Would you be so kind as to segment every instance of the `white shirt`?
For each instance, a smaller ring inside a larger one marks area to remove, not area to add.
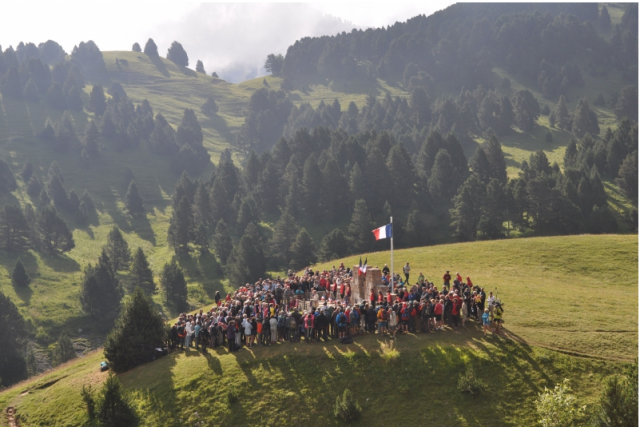
[[[489,296],[488,301],[488,305],[490,306],[494,306],[495,304],[495,296]]]

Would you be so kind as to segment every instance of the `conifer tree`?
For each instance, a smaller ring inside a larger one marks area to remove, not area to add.
[[[27,101],[34,102],[38,102],[39,99],[38,88],[33,78],[30,78],[27,83],[24,89],[23,93],[24,97]]]
[[[182,45],[178,41],[173,41],[167,52],[167,59],[173,62],[177,65],[184,67],[188,67],[189,61],[188,56]]]
[[[159,57],[157,46],[153,40],[153,39],[149,38],[145,45],[144,49],[144,53],[150,57]]]
[[[26,363],[22,353],[22,338],[26,336],[25,323],[23,318],[20,312],[11,299],[0,292],[0,341],[2,344],[0,347],[0,378],[2,378],[3,386],[8,386],[27,377]]]
[[[255,194],[259,197],[259,201],[261,208],[263,214],[273,214],[277,213],[280,199],[279,191],[281,180],[282,172],[279,168],[278,162],[275,160],[275,156],[271,155],[264,168],[260,173],[258,179],[258,185]]]
[[[598,24],[600,28],[603,32],[607,32],[610,30],[611,24],[611,19],[608,10],[606,6],[603,6],[600,10],[598,20]]]
[[[211,214],[211,218],[214,223],[224,219],[226,223],[228,220],[231,224],[235,223],[234,218],[233,209],[228,199],[227,193],[225,189],[222,177],[218,176],[213,182],[210,194]]]
[[[52,355],[52,366],[58,366],[64,363],[77,357],[73,344],[67,335],[63,332],[60,336],[53,350]]]
[[[26,251],[30,244],[29,239],[30,233],[29,225],[22,211],[18,205],[5,204],[0,212],[0,246],[6,253],[20,253]]]
[[[456,236],[463,241],[475,240],[482,213],[482,203],[485,191],[485,187],[481,181],[475,175],[471,175],[463,184],[459,189],[457,194],[453,199],[454,208],[450,210],[452,222],[451,226],[454,227]]]
[[[274,231],[270,247],[272,247],[278,258],[287,266],[291,258],[291,249],[293,242],[294,242],[299,231],[299,227],[296,223],[294,218],[286,212],[284,212],[274,227]]]
[[[254,222],[259,222],[259,219],[256,213],[257,207],[256,207],[252,197],[243,198],[239,208],[238,213],[237,225],[239,229],[246,229],[249,223]]]
[[[491,166],[488,159],[485,151],[482,146],[478,146],[474,154],[470,160],[469,165],[473,173],[479,180],[485,184],[487,184],[491,178]]]
[[[57,251],[65,252],[69,251],[75,247],[75,243],[73,237],[64,220],[58,213],[53,206],[47,205],[40,209],[36,218],[36,233],[38,237],[38,242],[47,253],[51,254]]]
[[[149,361],[156,348],[163,346],[166,336],[164,321],[150,298],[146,296],[141,288],[136,288],[132,295],[125,303],[114,327],[107,336],[104,346],[104,354],[114,372],[123,372]]]
[[[132,47],[132,51],[140,53],[142,51],[140,46],[139,43],[135,42]]]
[[[206,72],[204,68],[203,62],[201,60],[197,60],[196,67],[196,72],[206,74]]]
[[[428,184],[429,191],[432,196],[439,198],[443,201],[448,202],[455,193],[456,189],[454,184],[456,180],[452,175],[453,167],[451,163],[451,158],[449,154],[446,150],[440,150],[437,154]]]
[[[358,163],[356,163],[351,171],[350,176],[349,183],[349,187],[352,199],[362,198],[366,195],[367,191],[367,185],[361,169]]]
[[[33,165],[27,160],[24,164],[23,167],[20,172],[20,175],[23,181],[23,182],[27,183],[31,177],[34,171]]]
[[[12,282],[13,286],[20,287],[27,287],[30,282],[30,278],[27,273],[25,268],[20,258],[19,257],[13,269],[12,276]]]
[[[621,91],[614,108],[614,112],[619,121],[626,117],[633,122],[637,122],[638,118],[638,91],[636,86],[625,86]]]
[[[491,135],[488,140],[482,145],[482,149],[485,151],[490,167],[490,177],[498,180],[502,185],[506,185],[507,179],[506,162],[504,158],[504,154],[500,143],[495,135]]]
[[[130,276],[131,284],[135,287],[139,287],[148,294],[154,293],[156,289],[152,270],[150,268],[149,263],[145,254],[141,247],[138,248],[133,257],[133,261],[131,265],[129,278]]]
[[[105,113],[106,109],[106,98],[104,94],[104,88],[100,85],[94,85],[90,93],[90,100],[89,104],[90,108],[97,116],[101,116]]]
[[[192,207],[188,197],[184,195],[177,207],[173,212],[168,231],[167,241],[173,248],[176,254],[189,254],[189,249],[188,245],[195,240],[195,226]]]
[[[620,167],[618,172],[618,176],[615,181],[619,188],[632,200],[636,201],[638,198],[638,152],[636,150],[625,158]]]
[[[192,109],[187,108],[184,111],[181,122],[177,129],[176,136],[176,140],[179,145],[188,144],[194,148],[202,146],[203,140],[203,136],[201,127],[198,122],[195,113]]]
[[[348,202],[347,198],[348,192],[344,191],[335,191],[338,189],[343,189],[348,188],[348,183],[344,178],[336,161],[332,157],[326,164],[322,172],[322,180],[323,186],[321,195],[323,208],[325,209],[329,217],[335,220],[348,210]]]
[[[366,202],[362,199],[357,199],[348,229],[348,239],[350,247],[353,253],[363,253],[369,251],[373,245],[374,239],[372,232],[372,223],[370,215],[367,208]]]
[[[32,175],[27,184],[27,193],[33,198],[37,196],[40,192],[42,189],[42,185],[37,175]]]
[[[532,130],[536,120],[539,118],[540,112],[539,104],[531,92],[527,90],[520,90],[515,93],[512,102],[515,115],[515,123],[518,128],[524,131],[528,131]]]
[[[104,247],[105,252],[109,258],[114,271],[120,271],[128,269],[131,261],[131,255],[127,241],[124,238],[119,228],[115,224],[107,236],[107,242]]]
[[[82,281],[80,299],[83,310],[95,318],[103,318],[109,313],[114,311],[118,308],[123,292],[119,281],[115,275],[108,257],[103,249],[102,253],[98,261],[95,265],[89,264],[85,267],[84,274]]]
[[[206,101],[205,102],[201,107],[201,109],[202,113],[209,117],[210,117],[214,115],[218,112],[219,108],[212,96],[208,96]]]
[[[401,142],[392,147],[387,158],[387,167],[393,183],[393,194],[396,206],[408,206],[414,195],[415,189],[416,176],[414,166],[412,161],[402,142]]]
[[[572,119],[568,109],[564,95],[561,95],[555,109],[553,113],[555,121],[561,129],[566,130],[571,130],[571,123]]]
[[[90,214],[87,206],[84,201],[81,201],[76,212],[74,216],[74,218],[77,224],[82,226],[86,225],[88,219]]]
[[[333,259],[340,258],[347,255],[349,248],[347,239],[343,232],[339,229],[335,229],[325,236],[322,241],[319,253],[321,261],[327,261]]]
[[[61,86],[56,82],[49,88],[46,94],[46,101],[49,106],[56,109],[63,110],[67,108],[67,102]]]
[[[187,305],[187,284],[182,270],[174,259],[169,263],[165,263],[160,280],[161,284],[164,289],[167,304],[179,309],[184,309]]]
[[[600,129],[598,125],[597,116],[595,112],[591,110],[585,97],[579,100],[573,116],[572,127],[572,131],[577,138],[582,138],[587,133],[596,136],[600,134]]]
[[[53,175],[47,183],[46,188],[47,194],[56,206],[57,208],[66,210],[68,207],[68,195],[66,189],[57,175]]]
[[[367,184],[367,192],[364,197],[368,206],[372,207],[374,211],[378,209],[382,206],[393,190],[393,183],[382,152],[377,148],[373,148],[367,157],[364,169],[364,173]]]
[[[133,403],[129,398],[117,377],[114,374],[110,373],[105,382],[102,389],[96,405],[96,418],[98,419],[99,425],[104,426],[133,427],[138,425],[138,417]]]
[[[216,225],[215,232],[213,236],[213,247],[220,260],[221,264],[226,264],[228,258],[233,248],[232,239],[226,224],[222,218]]]
[[[98,145],[99,137],[99,131],[95,121],[91,120],[86,126],[83,138],[83,143],[84,147],[87,151],[88,155],[92,158],[97,158],[100,154]]]
[[[315,263],[317,260],[316,252],[314,243],[311,237],[308,233],[305,228],[302,228],[298,234],[290,249],[291,253],[291,260],[289,266],[294,270],[300,270]]]
[[[132,180],[129,185],[125,198],[124,203],[127,210],[133,217],[144,212],[143,202],[138,190],[135,180]]]
[[[306,159],[303,169],[303,178],[302,183],[304,198],[304,207],[307,215],[313,219],[319,218],[321,214],[319,202],[320,202],[323,188],[322,177],[322,173],[318,165],[317,158],[314,152]]]
[[[194,197],[193,207],[194,215],[194,221],[196,225],[201,226],[208,226],[211,222],[210,200],[209,195],[204,184],[200,182],[196,190]]]
[[[17,67],[12,65],[5,74],[2,79],[0,89],[3,94],[12,98],[19,99],[22,97],[23,93],[22,84],[21,86],[20,77]]]
[[[243,285],[247,283],[252,283],[265,276],[267,266],[261,237],[258,228],[254,223],[250,223],[247,227],[237,246],[234,247],[227,261],[227,275],[231,283],[235,285]]]
[[[83,103],[80,90],[74,85],[70,90],[67,96],[67,105],[69,109],[76,111],[82,111]]]
[[[78,196],[75,190],[73,189],[69,191],[68,195],[67,208],[68,212],[73,213],[77,211],[80,201]]]
[[[425,225],[422,213],[415,206],[410,211],[403,229],[406,240],[407,247],[423,246],[427,244],[428,240],[426,223]]]

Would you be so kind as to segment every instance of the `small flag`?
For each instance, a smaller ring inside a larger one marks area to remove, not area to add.
[[[384,239],[393,237],[392,236],[392,224],[388,224],[386,225],[378,228],[372,231],[374,235],[376,240]]]
[[[363,266],[362,261],[360,257],[359,275],[365,275],[367,270],[367,260],[366,258]]]

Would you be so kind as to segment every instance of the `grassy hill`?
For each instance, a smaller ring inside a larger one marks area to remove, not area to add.
[[[507,337],[484,337],[476,325],[455,331],[400,336],[393,345],[378,336],[359,337],[354,344],[346,347],[335,342],[308,344],[280,344],[267,348],[244,349],[231,355],[223,348],[204,356],[195,352],[176,353],[118,376],[132,394],[144,426],[167,425],[341,425],[331,414],[336,395],[349,387],[364,409],[361,424],[375,426],[411,424],[452,426],[516,426],[536,424],[534,401],[538,393],[568,377],[580,403],[593,410],[606,377],[622,369],[624,362],[637,358],[637,237],[612,235],[540,238],[447,245],[396,251],[397,268],[408,260],[415,276],[421,271],[434,281],[446,268],[472,277],[475,284],[496,290],[505,304]],[[22,425],[81,425],[86,421],[79,390],[84,383],[99,386],[107,374],[97,372],[102,353],[97,351],[41,376],[22,383],[0,393],[0,407],[16,406]],[[456,387],[458,377],[470,363],[489,388],[477,398],[460,394]],[[367,254],[371,267],[387,262],[388,252]],[[349,266],[357,260],[352,257],[319,266],[325,267],[342,262]],[[227,396],[232,389],[239,396],[238,403],[229,403]]]

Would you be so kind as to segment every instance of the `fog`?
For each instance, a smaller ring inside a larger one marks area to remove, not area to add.
[[[57,2],[37,4],[14,2],[3,6],[3,14],[6,18],[0,28],[0,44],[4,49],[10,45],[16,46],[20,41],[40,43],[50,39],[58,41],[69,54],[79,41],[94,40],[102,51],[119,50],[130,50],[133,43],[138,42],[142,47],[149,37],[154,38],[161,56],[165,56],[169,45],[175,40],[181,43],[189,56],[189,67],[193,69],[198,58],[203,61],[207,74],[216,71],[220,77],[232,82],[239,82],[265,74],[264,61],[269,53],[285,54],[288,47],[298,39],[308,36],[332,35],[357,28],[386,26],[420,14],[428,15],[451,4],[447,1],[423,2],[395,1],[390,8],[389,3],[356,3],[340,2],[308,3],[140,3]]]

